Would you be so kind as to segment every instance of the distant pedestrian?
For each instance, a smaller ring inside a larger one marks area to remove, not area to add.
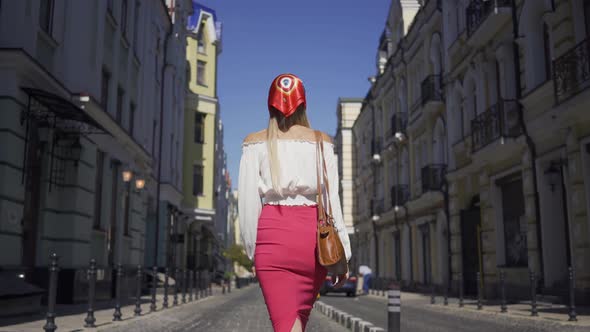
[[[344,224],[338,192],[338,171],[333,144],[329,136],[311,129],[307,119],[305,91],[301,80],[293,74],[283,74],[275,78],[270,88],[268,99],[268,107],[270,114],[268,129],[248,135],[243,142],[239,173],[239,221],[244,245],[249,258],[254,260],[255,269],[275,332],[304,332],[312,308],[327,273],[326,268],[319,264],[316,251],[318,219],[317,194],[321,194],[332,211],[335,226],[348,262],[351,256],[350,241]],[[323,158],[326,164],[327,181],[318,186],[318,162],[322,160],[317,149],[324,145]],[[338,275],[337,287],[341,287],[348,278],[348,272]],[[323,140],[326,144],[318,145]]]
[[[359,274],[364,277],[363,278],[363,292],[365,295],[369,293],[369,289],[371,285],[372,281],[372,270],[366,265],[360,265],[359,268]]]

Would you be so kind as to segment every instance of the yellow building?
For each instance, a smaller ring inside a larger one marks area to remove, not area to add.
[[[221,52],[221,32],[220,25],[216,20],[215,11],[193,2],[193,14],[189,19],[188,25],[189,33],[187,38],[188,88],[185,105],[184,124],[183,192],[184,196],[183,209],[191,217],[186,226],[183,243],[186,254],[186,260],[183,264],[189,269],[211,270],[216,245],[214,231],[215,203],[215,178],[216,166],[215,162],[216,140],[221,139],[216,136],[216,125],[219,115],[219,106],[217,96],[217,62],[218,56]]]

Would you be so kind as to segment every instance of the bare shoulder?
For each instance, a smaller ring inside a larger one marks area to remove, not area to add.
[[[266,138],[266,129],[264,129],[257,132],[254,132],[247,135],[243,142],[243,143],[247,143],[260,142],[265,140]]]

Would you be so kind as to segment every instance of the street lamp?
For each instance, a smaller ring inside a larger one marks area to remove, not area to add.
[[[561,178],[562,176],[561,171],[561,167],[563,163],[562,161],[551,161],[549,168],[544,172],[545,176],[546,176],[547,184],[549,185],[551,192],[554,192],[557,185],[561,183]]]
[[[122,171],[122,176],[123,180],[125,183],[129,183],[131,180],[133,176],[132,170],[126,169]]]
[[[138,177],[135,180],[135,185],[136,189],[141,190],[145,187],[145,179]]]

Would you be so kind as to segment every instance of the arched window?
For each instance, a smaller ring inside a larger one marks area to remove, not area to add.
[[[444,122],[442,118],[439,118],[436,123],[433,132],[432,142],[433,154],[433,164],[447,164],[447,152],[446,135]]]

